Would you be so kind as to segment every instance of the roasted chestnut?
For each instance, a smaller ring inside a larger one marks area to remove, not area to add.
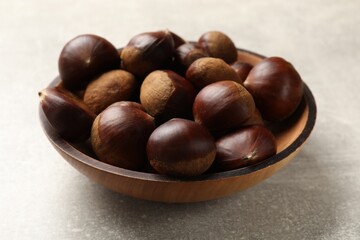
[[[158,127],[151,135],[147,144],[147,154],[151,165],[158,173],[174,176],[187,177],[200,175],[206,171],[212,164],[215,158],[216,149],[214,141],[208,130],[199,124],[189,120],[175,118]]]
[[[192,105],[196,95],[196,92],[190,82],[174,72],[166,70],[158,70],[149,74],[144,80],[141,86],[140,93],[140,99],[141,103],[149,114],[155,117],[158,123],[162,123],[172,118],[178,117],[179,118],[192,118]]]
[[[193,106],[193,113],[195,121],[205,126],[212,132],[221,132],[233,129],[240,126],[244,122],[249,119],[255,110],[255,104],[253,99],[249,92],[240,84],[233,81],[220,81],[207,86],[200,91],[196,97]]]
[[[226,62],[229,63],[236,61],[237,57],[237,50],[232,40],[225,34],[221,32],[217,31],[210,31],[205,33],[200,37],[198,41],[199,45],[207,51],[211,57],[218,58],[220,58]]]
[[[64,47],[60,55],[58,64],[60,77],[64,87],[70,90],[75,90],[84,89],[88,83],[98,75],[110,70],[120,68],[120,57],[116,48],[104,38],[90,34],[84,34],[76,37],[68,42]]]
[[[60,136],[69,141],[79,141],[87,139],[90,135],[92,125],[96,115],[79,99],[69,91],[65,89],[58,87],[51,88],[47,88],[39,92],[40,101],[40,105],[50,124]]]
[[[123,70],[113,70],[103,74],[88,85],[85,91],[83,99],[84,101],[94,113],[98,114],[114,102],[130,100],[133,95],[134,95],[140,84],[138,82],[135,78],[133,74]]]
[[[242,83],[242,79],[238,76],[234,69],[231,68],[227,63],[222,60],[218,58],[206,57],[195,60],[189,67],[186,72],[186,76],[185,78],[191,82],[195,88],[199,90],[208,85],[217,81],[230,80],[240,83]]]
[[[219,171],[223,171],[235,169],[246,166],[252,165],[260,162],[276,154],[276,143],[275,138],[271,132],[266,128],[262,126],[257,125],[255,126],[245,127],[224,136],[216,141],[216,146],[217,152],[213,167]]]
[[[139,107],[128,104],[124,104],[114,103],[99,114],[96,118],[92,126],[91,137],[92,146],[100,161],[116,166],[133,170],[142,170],[147,166],[146,149],[147,142],[150,135],[155,128],[153,117],[143,111]]]
[[[257,107],[260,111],[263,118],[270,121],[280,121],[285,119],[291,115],[296,110],[300,103],[303,96],[303,82],[300,76],[291,63],[288,62],[282,58],[278,57],[271,57],[263,60],[255,66],[249,73],[244,85],[252,95],[255,101]]]
[[[174,41],[172,35],[169,31],[165,30],[165,31],[152,32],[148,32],[136,35],[130,41],[125,48],[121,51],[122,66],[124,69],[140,77],[144,77],[151,72],[158,69],[162,69],[171,63],[173,57],[174,49]]]

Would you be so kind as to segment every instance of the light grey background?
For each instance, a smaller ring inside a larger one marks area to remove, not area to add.
[[[348,239],[360,239],[360,112],[360,0],[282,1],[278,0],[264,1],[257,0],[245,1],[226,0],[186,1],[91,1],[64,0],[60,1],[33,0],[29,1],[10,1],[0,0],[0,7],[0,165],[0,239]],[[238,46],[269,56],[281,56],[293,63],[313,92],[318,103],[318,120],[311,137],[299,155],[280,172],[261,184],[227,198],[197,204],[161,204],[132,199],[109,191],[91,182],[75,170],[57,154],[45,137],[39,124],[37,92],[46,86],[57,74],[57,59],[64,44],[77,35],[84,33],[94,33],[106,38],[118,47],[123,46],[134,34],[168,28],[187,39],[195,40],[204,32],[210,30],[220,30],[228,34]]]

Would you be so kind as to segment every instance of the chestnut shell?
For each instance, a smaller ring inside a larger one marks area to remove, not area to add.
[[[240,126],[244,122],[249,119],[255,110],[255,104],[253,99],[249,92],[240,84],[233,81],[220,81],[207,86],[200,91],[196,97],[193,106],[193,113],[195,121],[205,126],[213,133],[228,131]]]
[[[120,57],[116,48],[107,40],[99,36],[91,34],[84,34],[76,37],[69,41],[63,48],[59,58],[58,65],[60,77],[64,87],[70,90],[77,90],[84,89],[91,80],[98,75],[110,70],[120,68]]]
[[[153,168],[160,173],[173,176],[196,176],[205,172],[212,164],[215,158],[215,154],[216,152],[214,140],[206,128],[192,121],[178,118],[174,118],[160,126],[151,134],[147,146],[147,152],[150,163]]]
[[[60,87],[50,87],[52,88],[47,88],[39,92],[40,101],[40,105],[43,111],[49,122],[59,135],[65,139],[69,141],[79,141],[87,139],[90,135],[92,124],[96,116],[84,103],[69,91]]]
[[[157,123],[162,123],[173,118],[185,118],[189,119],[192,118],[192,107],[196,94],[196,92],[191,83],[176,73],[169,70],[158,70],[151,73],[144,79],[140,92],[140,101],[148,113],[156,118]]]
[[[93,148],[100,161],[116,166],[133,170],[142,170],[147,166],[146,149],[146,145],[148,138],[154,129],[155,127],[153,118],[136,105],[127,103],[125,104],[114,103],[107,108],[97,116],[92,127],[91,136],[91,140]]]
[[[174,50],[174,42],[172,34],[166,30],[165,31],[149,32],[142,33],[135,36],[131,39],[125,48],[121,51],[122,66],[124,69],[132,73],[137,76],[144,77],[151,72],[158,69],[162,69],[166,67],[171,64],[173,56]]]
[[[221,138],[216,141],[216,147],[217,151],[216,158],[214,162],[214,168],[218,170],[223,171],[230,170],[258,163],[276,154],[276,143],[275,138],[271,132],[266,128],[262,126],[257,125],[255,126],[245,127],[231,133]]]
[[[303,82],[300,76],[291,63],[288,62],[282,58],[278,57],[271,57],[263,60],[252,69],[244,83],[244,85],[252,95],[255,101],[257,107],[260,111],[263,118],[269,121],[281,121],[287,118],[296,110],[300,103],[303,96]]]

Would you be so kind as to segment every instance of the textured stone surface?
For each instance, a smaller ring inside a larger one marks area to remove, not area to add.
[[[1,106],[0,183],[0,239],[278,239],[360,239],[360,118],[360,13],[360,2],[356,0],[279,1],[238,1],[234,0],[180,1],[73,1],[16,0],[12,1],[0,1],[0,102]],[[113,193],[91,182],[66,163],[50,145],[40,127],[37,111],[38,105],[37,92],[46,86],[57,74],[57,58],[65,42],[81,33],[93,33],[103,36],[119,47],[125,45],[132,36],[143,31],[157,30],[167,27],[185,38],[195,40],[204,32],[210,30],[220,30],[228,34],[238,47],[249,49],[269,56],[281,56],[293,63],[313,92],[318,103],[318,121],[311,137],[299,155],[284,169],[266,181],[252,188],[224,199],[194,204],[162,204],[136,200]]]

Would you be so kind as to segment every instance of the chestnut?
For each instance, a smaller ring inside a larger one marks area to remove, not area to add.
[[[100,161],[119,167],[134,170],[141,170],[146,167],[147,163],[146,152],[146,145],[149,137],[153,130],[155,129],[154,120],[151,116],[137,107],[130,104],[124,104],[114,103],[99,114],[94,121],[91,132],[91,141],[93,149]]]
[[[196,60],[200,58],[207,57],[209,56],[198,44],[194,43],[185,43],[176,48],[175,55],[175,61],[181,65],[185,68],[187,68]]]
[[[185,177],[196,176],[205,172],[212,164],[215,158],[216,151],[215,147],[215,143],[210,133],[201,125],[189,120],[175,118],[158,127],[151,135],[147,144],[147,153],[150,164],[158,173],[172,176]]]
[[[213,167],[218,171],[225,171],[256,164],[276,154],[276,143],[275,138],[271,132],[266,128],[262,126],[257,125],[239,129],[229,134],[224,136],[216,141],[216,146],[217,152]]]
[[[90,34],[84,34],[76,37],[68,42],[63,48],[58,61],[59,73],[64,87],[70,90],[77,90],[84,89],[86,85],[98,75],[110,70],[120,68],[120,57],[116,48],[109,42],[105,39],[99,36]]]
[[[191,82],[195,88],[199,90],[208,85],[215,82],[225,80],[231,80],[242,84],[242,80],[238,75],[227,63],[222,60],[218,58],[205,57],[195,60],[189,67],[186,72],[185,78]]]
[[[79,99],[69,91],[63,88],[57,87],[47,88],[39,92],[40,101],[40,105],[50,124],[60,136],[69,141],[81,141],[87,139],[90,135],[92,125],[96,115]]]
[[[202,89],[196,96],[193,106],[193,114],[195,121],[205,126],[212,132],[222,132],[233,129],[240,126],[244,122],[249,119],[255,110],[255,104],[253,99],[249,92],[240,84],[233,81],[221,81],[209,85]]]
[[[217,31],[210,31],[205,33],[200,37],[198,41],[199,45],[207,51],[211,57],[218,58],[220,58],[226,62],[229,63],[236,61],[237,57],[237,50],[232,40],[225,34],[221,32]]]
[[[162,123],[172,118],[178,117],[179,118],[192,118],[192,105],[196,95],[196,92],[191,83],[176,73],[169,70],[158,70],[149,74],[144,80],[140,89],[140,101],[148,113],[156,118],[157,122]]]
[[[253,67],[251,64],[240,61],[235,61],[230,65],[244,82],[249,73]]]
[[[113,70],[103,74],[88,85],[85,91],[83,99],[84,101],[94,113],[98,114],[111,104],[115,102],[121,101],[130,100],[135,93],[138,88],[139,84],[135,78],[133,74],[123,70]]]
[[[296,110],[300,103],[303,96],[303,82],[300,76],[291,63],[288,62],[282,58],[278,57],[271,57],[263,60],[254,66],[244,83],[244,85],[252,95],[259,110],[264,119],[270,121],[281,121],[287,118]]]
[[[140,77],[144,77],[151,72],[155,70],[164,68],[171,63],[173,57],[174,49],[174,41],[172,35],[169,31],[165,30],[166,31],[148,32],[140,34],[133,37],[122,51],[121,54],[122,63],[122,67],[126,70]]]

